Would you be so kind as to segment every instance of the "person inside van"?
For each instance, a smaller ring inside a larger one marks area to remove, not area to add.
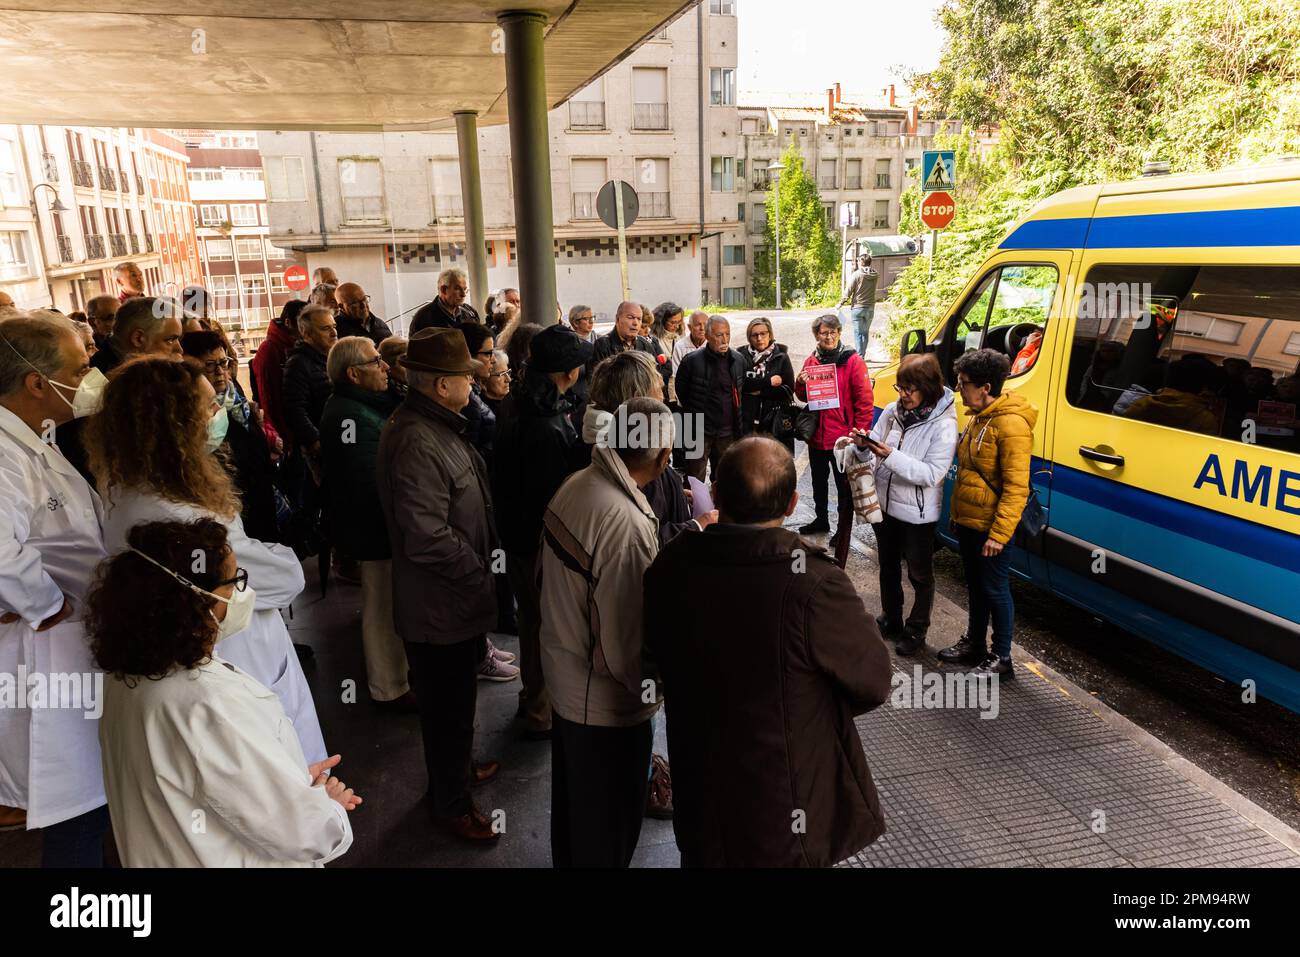
[[[1129,405],[1124,415],[1129,418],[1199,433],[1217,435],[1219,430],[1218,418],[1202,394],[1208,384],[1213,365],[1205,356],[1190,353],[1171,363],[1167,369],[1164,387],[1153,395],[1141,397]]]
[[[1075,404],[1082,408],[1109,413],[1124,387],[1121,368],[1126,349],[1125,344],[1114,340],[1107,340],[1098,343],[1093,359],[1085,374],[1080,388],[1078,400]]]

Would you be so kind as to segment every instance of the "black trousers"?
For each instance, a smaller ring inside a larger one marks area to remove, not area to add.
[[[630,727],[604,727],[575,724],[555,713],[552,719],[552,780],[551,845],[554,868],[584,867],[628,868],[635,851],[645,811],[649,783],[647,773],[653,741],[652,723],[648,720]]]
[[[812,479],[815,511],[817,519],[828,519],[828,494],[829,476],[834,475],[837,499],[837,533],[842,525],[846,529],[851,526],[852,514],[852,496],[845,473],[835,468],[833,463],[834,453],[830,450],[820,450],[809,447],[808,452]]]
[[[455,817],[469,813],[471,807],[470,786],[478,668],[486,652],[486,635],[447,645],[406,642],[405,646],[412,679],[411,686],[417,697],[428,778],[428,797],[433,813],[438,816]]]
[[[896,626],[902,624],[909,633],[924,637],[930,624],[935,588],[933,562],[936,522],[917,524],[908,523],[886,514],[883,521],[873,526],[878,546],[882,608],[886,618]],[[915,594],[912,610],[903,623],[904,592],[901,579],[904,560],[907,566],[907,574]]]

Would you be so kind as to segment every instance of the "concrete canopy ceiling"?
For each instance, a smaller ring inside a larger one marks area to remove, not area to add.
[[[503,39],[497,15],[516,8],[545,14],[546,100],[552,109],[612,66],[692,3],[687,0],[537,0],[525,8],[471,0],[0,0],[0,122],[27,124],[250,129],[391,131],[451,128],[453,110],[478,110],[481,126],[507,122]]]

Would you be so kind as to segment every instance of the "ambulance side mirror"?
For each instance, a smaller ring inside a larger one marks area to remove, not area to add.
[[[926,333],[924,329],[913,329],[904,334],[901,345],[900,354],[904,356],[923,353],[927,351]]]

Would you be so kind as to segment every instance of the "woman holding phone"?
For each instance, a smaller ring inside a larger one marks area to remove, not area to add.
[[[896,641],[896,653],[911,657],[924,646],[934,597],[933,553],[936,527],[941,508],[944,479],[952,463],[958,437],[954,393],[944,385],[939,364],[933,353],[903,357],[896,379],[897,400],[886,407],[869,433],[857,428],[851,433],[858,457],[865,462],[875,457],[875,486],[885,518],[873,526],[877,540],[883,613],[877,620],[886,639]],[[904,621],[901,565],[904,560],[915,595],[913,607]]]

